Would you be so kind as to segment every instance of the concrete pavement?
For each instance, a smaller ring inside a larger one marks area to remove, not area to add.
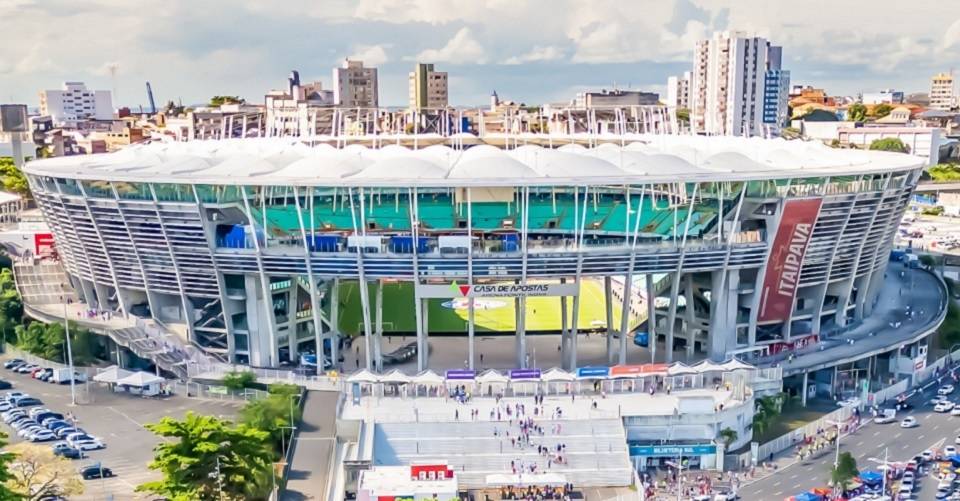
[[[328,473],[335,447],[335,411],[339,392],[307,391],[299,433],[295,441],[294,452],[288,476],[287,486],[280,499],[284,501],[317,500],[325,500],[328,477]]]

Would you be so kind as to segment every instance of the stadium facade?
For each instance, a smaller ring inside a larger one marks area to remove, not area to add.
[[[562,366],[576,368],[580,282],[593,279],[604,283],[608,362],[624,364],[629,339],[637,328],[647,334],[655,359],[672,361],[676,349],[716,360],[793,348],[871,314],[884,274],[895,232],[924,166],[914,156],[831,148],[815,143],[774,139],[632,134],[613,138],[533,136],[500,140],[435,138],[356,139],[352,142],[270,138],[149,144],[110,154],[39,160],[25,166],[32,191],[50,226],[71,285],[88,305],[184,326],[192,342],[233,362],[272,367],[324,345],[324,352],[336,361],[341,282],[376,284],[372,294],[359,294],[367,367],[379,368],[384,283],[414,284],[408,315],[415,318],[419,369],[429,366],[427,301],[466,301],[469,365],[474,365],[475,312],[487,297],[516,304],[516,367],[526,367],[526,302],[533,297],[555,297],[562,308]],[[613,322],[613,306],[626,313]]]

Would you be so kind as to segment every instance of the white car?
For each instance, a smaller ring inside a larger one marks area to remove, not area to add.
[[[947,401],[943,401],[934,406],[934,412],[942,413],[951,411],[955,406],[954,402]]]
[[[957,454],[957,448],[953,445],[948,445],[943,448],[943,455],[944,457],[948,457],[953,456]]]
[[[877,424],[886,424],[891,423],[896,421],[896,414],[895,410],[891,409],[886,409],[883,414],[876,416],[873,421]]]
[[[960,445],[960,435],[957,435],[957,436],[954,443],[958,445]]]
[[[929,450],[926,450],[921,453],[921,457],[922,457],[924,461],[929,462],[933,460],[934,459],[934,455],[933,451]]]
[[[960,406],[956,406],[956,404],[953,409],[951,411],[951,416],[960,416]]]
[[[919,426],[919,424],[916,419],[912,416],[908,416],[901,421],[900,426],[902,428],[913,428]]]
[[[838,402],[837,405],[841,407],[859,407],[861,403],[859,398],[850,398]]]
[[[941,387],[937,390],[937,394],[940,395],[947,395],[952,394],[955,390],[954,386],[952,384],[948,384]]]
[[[96,450],[103,449],[107,446],[98,438],[93,438],[88,440],[78,440],[70,443],[73,447],[82,451]]]

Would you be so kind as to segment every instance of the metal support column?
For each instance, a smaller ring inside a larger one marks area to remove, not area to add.
[[[606,333],[607,337],[606,342],[606,359],[608,364],[613,364],[614,348],[614,335],[612,299],[612,276],[604,276],[604,297],[606,325],[607,326]]]
[[[646,274],[645,278],[647,290],[647,300],[648,318],[647,322],[648,340],[648,344],[651,354],[651,364],[656,362],[657,337],[656,328],[656,312],[655,301],[656,297],[655,284],[652,274]]]
[[[383,289],[384,285],[382,280],[377,280],[375,304],[375,330],[374,347],[375,365],[378,372],[383,372],[382,342],[383,338]]]
[[[801,393],[802,393],[801,398],[801,403],[803,407],[807,407],[807,396],[808,378],[809,372],[803,372],[802,386]]]

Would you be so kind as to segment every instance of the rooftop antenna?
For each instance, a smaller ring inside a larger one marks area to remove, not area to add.
[[[112,93],[112,98],[115,103],[119,103],[116,75],[119,68],[119,63],[112,62],[107,64],[107,68],[109,72],[111,77]]]

